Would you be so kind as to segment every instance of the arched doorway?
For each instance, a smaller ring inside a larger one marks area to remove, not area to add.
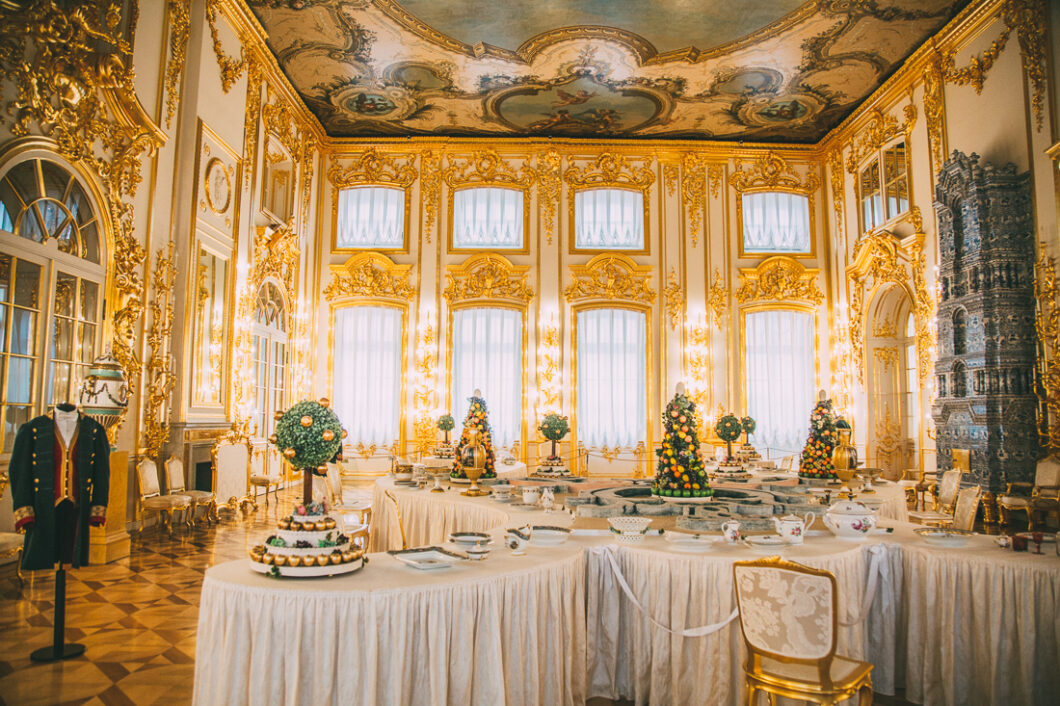
[[[919,437],[920,431],[919,398],[919,382],[917,370],[916,327],[911,298],[905,288],[897,284],[889,284],[879,289],[872,299],[866,324],[866,342],[869,413],[867,440],[867,465],[881,468],[887,477],[897,478],[904,469],[919,467]]]

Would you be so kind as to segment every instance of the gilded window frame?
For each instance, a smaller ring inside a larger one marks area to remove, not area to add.
[[[506,256],[517,255],[528,255],[530,251],[530,221],[531,199],[530,188],[506,181],[490,180],[459,182],[452,185],[447,190],[447,231],[446,252],[452,254],[496,253]],[[523,197],[522,212],[523,229],[522,246],[518,248],[510,248],[495,246],[469,248],[465,247],[458,248],[454,247],[455,192],[478,188],[497,188],[521,192]]]
[[[818,233],[816,221],[816,206],[815,191],[806,189],[777,186],[759,187],[744,190],[737,190],[735,199],[736,221],[737,258],[742,260],[751,259],[764,259],[779,255],[799,259],[813,260],[817,258],[817,249]],[[810,247],[809,251],[795,251],[773,250],[747,251],[744,244],[743,203],[744,194],[757,194],[759,193],[785,193],[803,196],[808,199],[809,219],[809,231]]]
[[[568,255],[589,255],[610,254],[619,253],[631,256],[650,256],[651,252],[650,213],[650,197],[651,185],[639,187],[622,182],[613,183],[598,183],[582,186],[570,186],[568,190],[568,218],[569,224]],[[592,191],[597,190],[618,190],[638,192],[642,194],[642,215],[644,223],[643,236],[643,246],[639,249],[615,248],[581,248],[576,245],[577,238],[576,227],[577,216],[576,211],[576,196],[579,192]]]

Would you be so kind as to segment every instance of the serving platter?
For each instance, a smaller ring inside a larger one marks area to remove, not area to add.
[[[392,550],[387,552],[398,561],[419,570],[433,570],[447,568],[456,562],[469,559],[467,555],[450,551],[440,547],[431,546],[402,550]]]
[[[952,529],[946,528],[923,527],[913,530],[917,535],[927,543],[935,546],[956,547],[964,546],[975,533],[965,530]]]
[[[691,534],[676,532],[666,532],[665,537],[672,550],[690,553],[704,553],[713,550],[716,546],[720,538],[715,536],[696,534]]]

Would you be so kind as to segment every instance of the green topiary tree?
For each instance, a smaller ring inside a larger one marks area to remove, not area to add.
[[[555,413],[549,413],[544,418],[539,428],[539,430],[543,437],[551,442],[551,453],[547,460],[551,465],[557,465],[563,461],[557,454],[557,443],[563,439],[569,432],[570,428],[568,418]]]
[[[341,447],[344,432],[337,415],[331,410],[327,400],[315,401],[307,400],[295,404],[284,413],[277,413],[276,431],[270,439],[286,460],[295,467],[303,470],[305,474],[304,503],[312,502],[312,474],[326,475],[327,469],[325,464],[333,459]]]
[[[661,448],[657,450],[657,468],[652,488],[652,494],[670,497],[709,497],[713,495],[699,448],[695,403],[682,393],[677,393],[668,405],[664,414],[664,434]]]
[[[743,430],[741,422],[736,416],[730,413],[725,415],[718,419],[715,425],[714,430],[718,437],[727,444],[727,449],[726,462],[730,462],[734,460],[732,452],[732,443],[738,439]]]
[[[437,428],[444,432],[444,443],[448,445],[450,441],[449,432],[454,428],[455,424],[453,417],[449,414],[442,414],[437,421]]]

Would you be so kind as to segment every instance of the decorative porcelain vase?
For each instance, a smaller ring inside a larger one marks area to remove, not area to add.
[[[479,439],[479,431],[474,429],[468,429],[469,441],[463,452],[461,460],[461,466],[471,485],[468,490],[463,492],[463,496],[476,497],[488,495],[488,491],[482,490],[478,485],[478,481],[485,469],[486,453]]]
[[[113,445],[115,428],[126,412],[129,390],[121,364],[108,353],[95,359],[88,370],[88,374],[82,385],[79,396],[79,405],[83,413],[101,424],[107,431]]]
[[[722,525],[723,536],[725,541],[729,543],[735,543],[741,539],[740,527],[740,523],[734,520],[730,520]]]
[[[800,518],[796,515],[790,514],[780,518],[774,517],[772,519],[778,534],[786,541],[793,544],[802,544],[805,531],[812,523],[816,516],[813,512],[809,512],[806,516]]]
[[[534,505],[540,500],[540,492],[538,487],[533,486],[531,487],[524,487],[522,491],[522,496],[524,504],[529,505]]]

